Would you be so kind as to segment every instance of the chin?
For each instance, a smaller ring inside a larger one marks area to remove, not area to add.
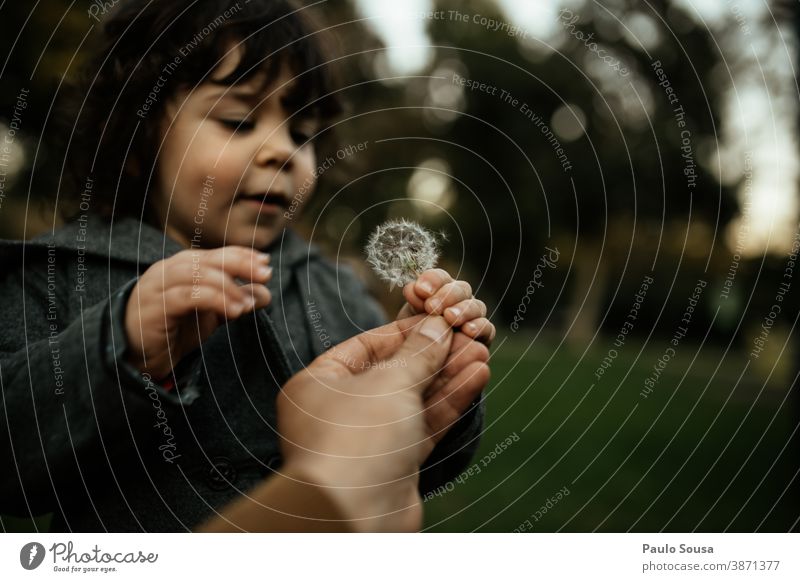
[[[242,230],[238,232],[233,236],[229,236],[229,245],[238,245],[258,249],[262,249],[271,245],[278,237],[280,229],[272,227],[268,228],[259,227],[254,232],[252,228]]]

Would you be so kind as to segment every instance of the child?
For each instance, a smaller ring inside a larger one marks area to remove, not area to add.
[[[189,531],[232,498],[244,493],[281,465],[274,404],[281,385],[317,355],[349,337],[384,323],[383,313],[351,272],[337,268],[286,226],[288,205],[304,206],[316,165],[313,138],[339,109],[325,62],[329,56],[316,24],[289,0],[207,0],[187,8],[167,0],[146,2],[120,1],[105,24],[105,45],[87,69],[68,158],[81,182],[67,226],[29,242],[3,241],[0,247],[4,266],[0,377],[3,393],[0,435],[0,512],[26,516],[54,512],[51,531]],[[442,314],[467,337],[490,342],[495,332],[467,284],[434,269],[403,289],[408,302],[399,316],[422,312]],[[482,403],[476,402],[449,431],[421,470],[420,488],[427,492],[459,474],[475,451],[482,422]]]

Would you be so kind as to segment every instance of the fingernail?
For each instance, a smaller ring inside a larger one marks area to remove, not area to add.
[[[254,297],[252,296],[248,296],[243,299],[242,306],[246,309],[253,307],[255,305],[256,301]]]
[[[433,293],[433,289],[432,285],[428,282],[424,281],[419,284],[420,289],[425,292],[428,293]]]
[[[470,323],[466,324],[466,326],[469,330],[473,331],[477,331],[477,325],[474,323]]]
[[[462,312],[461,308],[456,307],[452,307],[447,310],[448,311],[449,311],[454,318],[456,318],[460,316]]]
[[[432,340],[440,343],[444,341],[449,326],[445,320],[441,317],[427,317],[420,329],[420,333]]]
[[[434,313],[438,312],[442,305],[442,301],[439,299],[431,299],[429,302],[430,312]]]
[[[273,270],[272,267],[259,267],[257,271],[257,275],[261,278],[265,278],[270,276]]]

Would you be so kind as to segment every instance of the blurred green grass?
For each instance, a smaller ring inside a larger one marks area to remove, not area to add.
[[[517,336],[496,342],[492,357],[492,380],[487,390],[486,430],[475,462],[481,470],[425,503],[427,532],[512,531],[529,518],[533,532],[630,531],[789,531],[800,515],[796,485],[789,486],[799,467],[797,442],[789,443],[794,427],[786,383],[765,381],[751,369],[742,375],[747,355],[683,342],[648,399],[640,397],[643,382],[666,346],[662,342],[643,348],[630,339],[599,383],[593,373],[612,343],[600,338],[586,354],[557,345],[555,338]],[[480,460],[514,432],[521,438],[484,465]],[[570,491],[537,521],[531,516],[564,486]],[[5,531],[35,531],[29,520],[3,519]],[[37,524],[46,531],[48,518]]]
[[[529,518],[529,531],[551,532],[618,531],[789,531],[800,515],[796,484],[790,485],[799,467],[797,440],[789,441],[794,428],[788,385],[773,380],[768,384],[749,367],[743,375],[747,355],[683,341],[648,399],[641,398],[642,385],[666,347],[665,341],[641,348],[631,337],[599,382],[594,373],[613,342],[600,338],[586,354],[557,345],[554,338],[516,336],[495,343],[492,359],[492,380],[487,390],[487,418],[481,448],[475,460],[481,471],[425,502],[426,531],[512,531]],[[481,459],[515,431],[521,438],[484,466]],[[570,491],[536,521],[531,516],[564,486]]]

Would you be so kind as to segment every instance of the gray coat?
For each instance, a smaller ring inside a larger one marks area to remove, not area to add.
[[[274,405],[281,384],[326,348],[385,321],[383,312],[352,273],[325,260],[317,249],[288,229],[270,250],[273,256],[272,305],[222,326],[195,352],[187,356],[174,369],[174,387],[161,387],[126,363],[125,304],[138,276],[152,264],[182,249],[161,231],[131,218],[120,218],[110,227],[106,220],[92,215],[28,242],[0,240],[0,298],[0,513],[28,517],[53,512],[52,531],[184,531],[192,529],[224,504],[257,484],[281,465]],[[431,491],[459,473],[474,455],[482,425],[483,405],[479,400],[448,433],[422,468],[420,491]]]

